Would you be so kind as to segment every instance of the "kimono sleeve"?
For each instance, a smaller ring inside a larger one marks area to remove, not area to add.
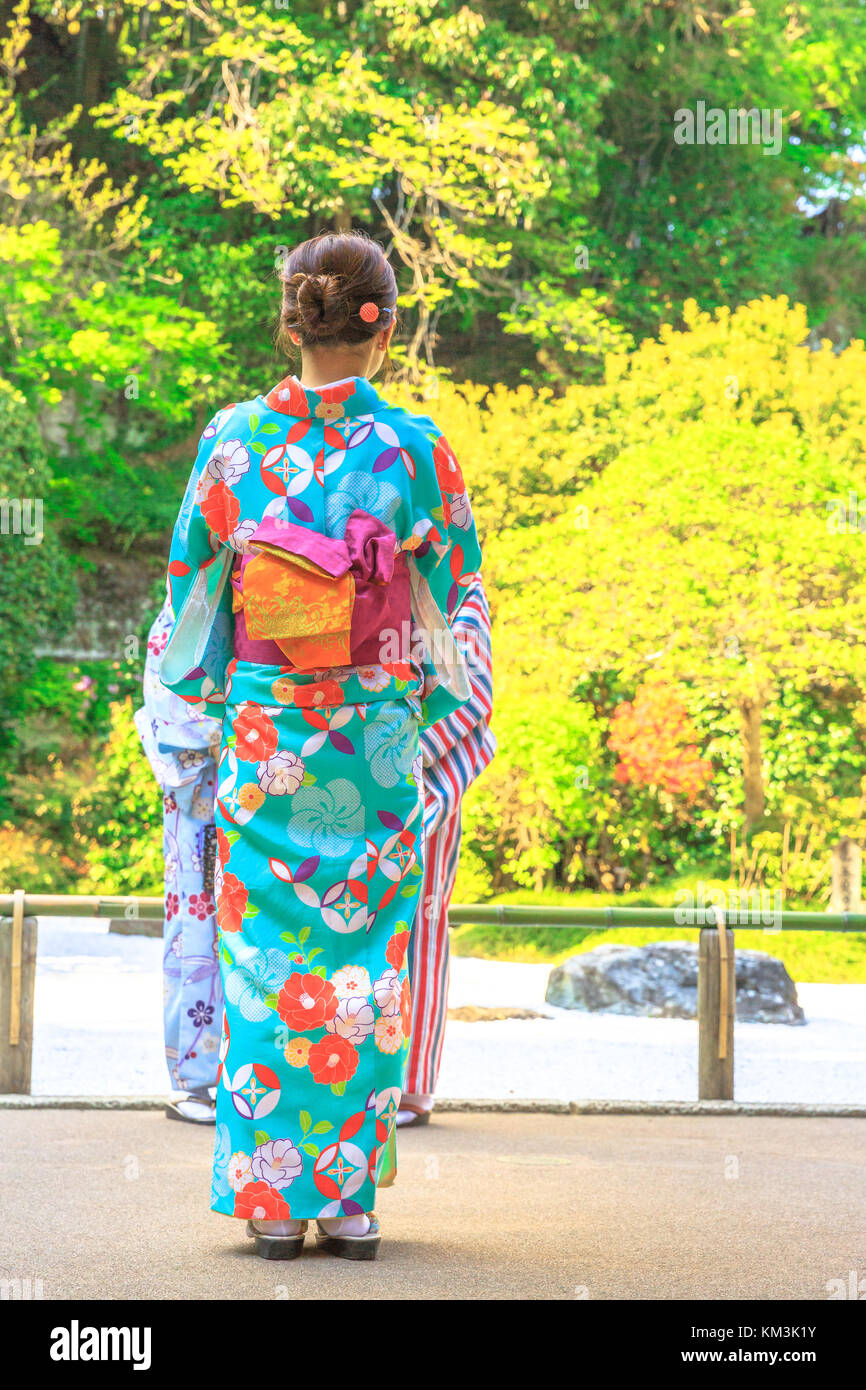
[[[207,466],[211,457],[211,424],[203,436],[174,529],[168,567],[168,592],[175,621],[159,667],[162,683],[182,699],[194,705],[223,706],[225,699],[226,670],[233,650],[233,623],[229,577],[234,555],[223,539],[223,485],[204,490]]]
[[[144,705],[134,714],[134,722],[142,741],[143,748],[157,783],[163,793],[171,793],[177,806],[193,818],[208,821],[213,819],[216,747],[221,735],[221,720],[208,713],[200,712],[167,689],[160,679],[161,656],[173,628],[174,616],[168,597],[150,630],[143,683]]]
[[[444,435],[431,423],[419,418],[417,423],[431,425],[412,451],[417,464],[412,493],[412,534],[404,544],[410,556],[415,627],[423,633],[424,653],[421,660],[425,681],[422,703],[422,727],[432,726],[465,704],[472,694],[465,660],[454,638],[452,626],[469,589],[477,576],[482,557],[467,489],[459,465]]]
[[[466,703],[422,734],[421,745],[425,767],[429,767],[466,742],[474,731],[485,732],[492,716],[493,695],[491,637],[489,609],[482,581],[479,575],[469,587],[452,627],[454,637],[466,660],[471,694]],[[462,795],[475,773],[473,772],[461,789]],[[461,761],[469,766],[473,760],[465,758]],[[458,784],[463,771],[462,765],[458,773]]]
[[[450,626],[480,568],[481,554],[469,497],[461,469],[445,436],[432,426],[421,447],[413,491],[413,560],[428,584],[435,603]]]

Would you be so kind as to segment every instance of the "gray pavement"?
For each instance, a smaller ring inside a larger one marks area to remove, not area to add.
[[[828,1299],[828,1281],[866,1280],[866,1233],[863,1158],[866,1121],[858,1118],[529,1113],[443,1113],[427,1127],[400,1134],[398,1184],[379,1195],[384,1242],[377,1263],[354,1264],[317,1254],[311,1237],[302,1260],[279,1264],[256,1259],[239,1223],[207,1208],[212,1131],[169,1122],[155,1111],[0,1110],[0,1279],[40,1280],[45,1299],[555,1299]]]

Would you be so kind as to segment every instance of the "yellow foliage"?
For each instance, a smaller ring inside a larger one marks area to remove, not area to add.
[[[834,462],[860,463],[866,412],[866,356],[863,341],[856,340],[838,355],[827,340],[812,349],[806,311],[803,305],[791,305],[786,297],[763,297],[734,309],[720,308],[713,313],[701,312],[692,300],[684,306],[685,329],[663,326],[658,339],[645,340],[633,354],[610,356],[606,363],[606,385],[612,407],[621,422],[625,442],[646,442],[649,437],[667,434],[674,425],[699,418],[705,423],[744,421],[758,424],[785,416]]]

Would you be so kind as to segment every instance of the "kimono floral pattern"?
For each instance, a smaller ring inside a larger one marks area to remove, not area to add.
[[[159,662],[174,620],[167,600],[149,632],[144,681],[144,706],[136,712],[135,720],[145,751],[162,794],[165,907],[163,962],[163,999],[165,1055],[173,1089],[201,1094],[213,1085],[216,1070],[223,1008],[217,947],[216,903],[205,885],[205,846],[213,832],[215,764],[211,749],[220,736],[220,723],[164,689],[159,679]]]
[[[233,657],[221,691],[199,669],[188,672],[177,689],[197,710],[224,714],[216,778],[216,914],[225,1010],[219,1054],[212,1208],[238,1218],[278,1219],[346,1215],[372,1210],[393,1135],[411,1029],[411,996],[406,957],[422,879],[424,798],[419,733],[460,706],[434,663],[384,649],[381,662],[303,668],[287,659],[274,665]],[[207,427],[175,530],[169,569],[173,610],[179,614],[198,577],[226,548],[245,560],[241,583],[263,570],[253,536],[264,521],[281,520],[341,541],[352,513],[361,508],[390,530],[396,552],[409,552],[441,614],[450,624],[478,570],[480,555],[464,481],[453,453],[432,420],[390,407],[361,377],[314,391],[289,378],[266,396],[224,409]]]

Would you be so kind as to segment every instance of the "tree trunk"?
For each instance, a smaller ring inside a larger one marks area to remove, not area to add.
[[[761,697],[748,698],[743,697],[739,704],[742,746],[744,804],[746,829],[751,830],[763,819],[765,807],[762,760],[762,720],[764,701]]]

